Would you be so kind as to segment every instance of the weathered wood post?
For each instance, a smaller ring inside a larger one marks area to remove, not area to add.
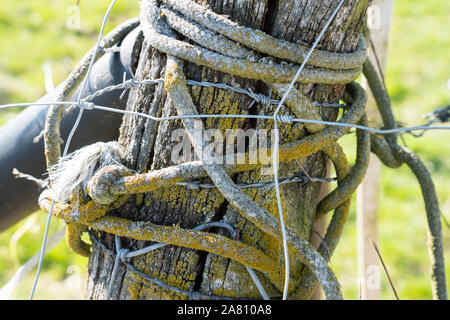
[[[373,238],[376,242],[377,236],[377,229],[378,207],[380,192],[380,179],[381,161],[373,154],[371,154],[369,166],[366,175],[357,192],[357,248],[358,270],[359,283],[361,292],[361,299],[373,300],[380,299],[380,284],[379,282],[382,271],[379,267],[378,258],[369,237]],[[394,0],[374,0],[371,6],[368,10],[368,25],[371,32],[371,38],[377,54],[381,67],[384,71],[387,59],[389,34],[391,24]],[[373,124],[379,124],[381,121],[374,99],[367,85],[364,81],[364,87],[368,92],[367,115],[372,127],[377,127]],[[369,58],[375,63],[376,59],[372,50],[369,50]]]

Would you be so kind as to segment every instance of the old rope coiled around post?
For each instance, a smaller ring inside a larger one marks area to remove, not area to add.
[[[69,245],[76,251],[83,254],[89,254],[89,249],[79,238],[80,233],[90,228],[133,239],[160,242],[213,253],[236,261],[263,273],[276,288],[283,292],[284,275],[280,266],[262,252],[239,241],[203,231],[182,229],[178,227],[161,226],[146,222],[137,222],[107,215],[111,209],[120,207],[127,199],[129,194],[143,193],[182,182],[187,183],[198,178],[209,177],[216,187],[238,212],[262,231],[281,241],[279,220],[252,201],[230,178],[228,174],[246,171],[262,167],[264,163],[224,165],[207,164],[198,160],[141,174],[134,174],[121,165],[104,166],[95,173],[84,190],[78,194],[79,204],[73,199],[66,203],[54,202],[53,214],[77,228],[68,228]],[[279,95],[283,95],[298,66],[266,62],[257,58],[259,52],[294,63],[301,62],[308,48],[277,39],[260,31],[240,26],[188,0],[163,0],[160,6],[156,0],[141,0],[140,24],[145,37],[152,47],[167,55],[165,88],[180,117],[196,151],[201,150],[203,142],[195,139],[193,123],[197,111],[187,88],[187,81],[184,75],[182,60],[245,78],[263,80]],[[350,168],[342,148],[336,142],[349,131],[348,127],[326,126],[319,123],[305,123],[305,128],[310,133],[299,141],[281,145],[279,149],[279,162],[286,162],[313,154],[318,151],[324,151],[332,161],[337,172],[338,187],[319,203],[317,209],[318,217],[334,209],[333,216],[322,244],[318,250],[314,248],[294,230],[287,228],[287,240],[290,251],[294,253],[296,260],[306,265],[311,270],[301,279],[290,279],[290,297],[307,298],[312,294],[316,281],[320,282],[328,299],[342,299],[340,285],[324,257],[336,247],[349,213],[350,197],[364,176],[367,168],[370,149],[370,134],[365,130],[357,129],[357,158],[354,166]],[[309,64],[297,81],[330,84],[348,84],[343,99],[349,107],[337,123],[366,126],[365,106],[366,98],[364,90],[357,84],[353,82],[361,72],[367,53],[366,41],[361,37],[355,52],[338,54],[317,50],[311,57]],[[322,120],[316,106],[294,88],[289,94],[285,102],[290,112],[296,117],[303,119]],[[47,129],[54,134],[46,136],[53,142],[46,145],[46,154],[49,164],[59,157],[59,147],[54,147],[60,119],[58,112],[51,109],[46,120],[53,125]],[[48,211],[54,198],[50,189],[42,194],[39,201],[41,208]],[[173,31],[177,31],[198,45],[178,40]],[[282,115],[275,120],[290,121],[289,115]],[[73,214],[74,206],[78,207],[77,214]]]

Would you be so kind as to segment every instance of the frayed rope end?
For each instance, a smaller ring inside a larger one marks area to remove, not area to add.
[[[110,142],[98,142],[94,144],[86,146],[60,159],[57,164],[48,169],[49,179],[51,182],[51,192],[55,200],[59,202],[64,203],[71,201],[74,197],[78,200],[78,195],[82,192],[86,195],[86,187],[89,181],[97,170],[109,165],[122,165],[120,160],[124,157],[123,152],[118,142],[114,141]]]

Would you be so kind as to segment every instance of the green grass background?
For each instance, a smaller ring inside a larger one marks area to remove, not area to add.
[[[34,101],[44,94],[44,76],[41,66],[46,61],[50,61],[53,71],[55,84],[61,82],[87,50],[95,43],[103,15],[108,5],[109,1],[81,1],[81,29],[71,31],[67,26],[68,8],[77,1],[50,0],[32,1],[3,0],[0,10],[0,104],[18,102]],[[450,40],[448,32],[448,19],[450,12],[450,1],[418,1],[396,0],[389,49],[386,79],[397,119],[409,125],[422,123],[422,115],[449,103],[449,58]],[[401,299],[431,299],[430,270],[428,256],[426,218],[418,184],[409,170],[404,166],[398,169],[382,168],[381,183],[378,244]],[[41,277],[35,297],[39,299],[82,299],[87,260],[70,252],[62,240],[45,258]],[[17,269],[23,263],[39,250],[46,218],[43,213],[36,213],[0,235],[0,286],[4,285]],[[406,144],[420,155],[432,173],[443,212],[450,220],[450,132],[429,132],[422,138],[416,139],[408,135],[404,136]],[[341,282],[345,299],[359,299],[357,276],[355,199],[353,199],[351,214],[340,243],[332,259],[332,266]],[[138,1],[118,1],[110,16],[106,32],[121,22],[138,14]],[[15,292],[15,299],[27,299],[33,278],[31,273]],[[445,252],[447,261],[447,274],[450,274],[450,231],[444,227]],[[354,136],[350,135],[343,139],[342,144],[348,152],[350,159],[354,159]],[[393,294],[383,272],[381,298],[393,299]],[[0,124],[14,116],[19,110],[0,111]],[[51,228],[51,232],[59,230],[65,224],[54,219]]]

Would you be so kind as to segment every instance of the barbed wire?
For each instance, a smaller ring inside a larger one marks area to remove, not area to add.
[[[359,129],[372,133],[382,135],[388,135],[394,133],[409,133],[415,131],[446,130],[450,130],[450,126],[430,126],[435,123],[444,123],[444,121],[439,121],[433,120],[423,125],[411,126],[406,126],[390,129],[379,129],[361,125],[349,123],[327,121],[301,118],[297,118],[289,115],[277,115],[274,120],[274,116],[266,115],[238,114],[202,114],[180,115],[161,117],[157,117],[144,113],[119,109],[98,105],[88,101],[105,93],[115,90],[122,90],[131,87],[131,80],[127,80],[125,84],[112,85],[98,91],[82,99],[79,103],[75,102],[59,102],[55,101],[41,102],[19,103],[0,105],[0,109],[29,106],[61,105],[64,106],[74,106],[86,110],[99,110],[116,113],[132,115],[147,118],[158,122],[188,119],[228,118],[232,118],[269,120],[273,120],[276,122],[289,123],[293,122],[314,124]],[[187,80],[188,84],[211,86],[224,89],[231,89],[236,91],[241,88],[220,84],[208,82],[202,82],[191,80]],[[158,79],[154,80],[148,80],[138,81],[134,84],[141,85],[152,85],[162,83],[163,79]],[[344,104],[330,104],[317,102],[316,107],[322,107],[349,108]],[[436,109],[436,113],[442,110],[447,110],[447,108]],[[254,101],[259,102],[264,101],[257,97]],[[274,104],[281,100],[272,99]]]

